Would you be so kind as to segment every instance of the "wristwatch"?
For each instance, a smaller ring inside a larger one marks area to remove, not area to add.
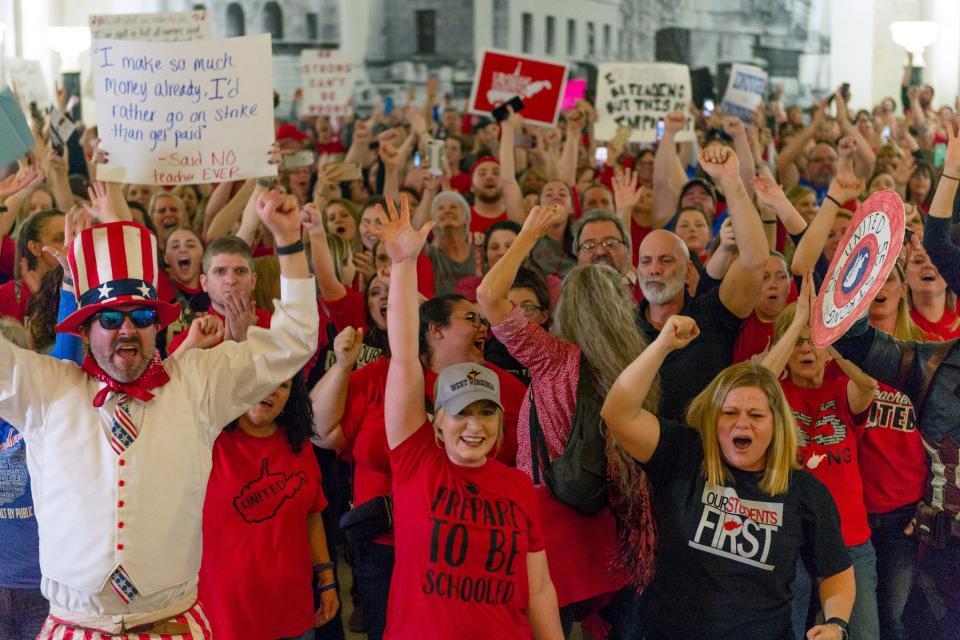
[[[833,617],[825,621],[825,624],[829,624],[837,626],[841,632],[841,636],[842,640],[849,640],[848,622],[841,618],[837,617]]]

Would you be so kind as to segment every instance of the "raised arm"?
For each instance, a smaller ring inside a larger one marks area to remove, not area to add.
[[[811,274],[808,273],[804,275],[793,318],[790,324],[779,340],[774,343],[763,358],[761,364],[779,378],[783,372],[795,347],[803,329],[810,327],[810,313],[815,297],[813,290]]]
[[[960,291],[960,248],[951,241],[950,234],[954,205],[960,180],[960,139],[954,127],[955,122],[946,122],[945,127],[948,138],[947,150],[943,170],[932,201],[926,224],[926,232],[923,239],[923,244],[930,256],[931,260],[944,277],[953,292]],[[960,125],[960,117],[955,124]]]
[[[835,102],[837,110],[837,117],[843,136],[851,138],[855,144],[854,167],[856,176],[866,182],[873,174],[876,162],[876,155],[870,144],[850,119],[845,99],[839,89],[835,93]]]
[[[234,225],[241,216],[246,206],[251,199],[255,200],[260,194],[253,195],[257,182],[253,179],[248,179],[240,190],[215,215],[210,222],[206,234],[206,243],[219,237],[230,234]]]
[[[801,154],[806,146],[814,137],[817,131],[823,124],[825,117],[825,104],[821,104],[808,125],[789,141],[781,150],[777,160],[778,173],[784,188],[790,188],[796,185],[796,181],[792,179],[789,183],[784,181],[792,174],[788,170]]]
[[[813,270],[821,254],[840,207],[838,203],[843,203],[856,198],[864,191],[865,187],[863,181],[859,180],[851,173],[841,169],[831,182],[827,194],[817,214],[811,222],[797,247],[792,260],[791,270],[794,275],[800,275]]]
[[[576,182],[576,171],[578,164],[578,155],[581,144],[581,137],[586,121],[586,114],[579,108],[568,113],[566,117],[566,135],[559,162],[557,179],[563,182],[569,187],[573,187]]]
[[[655,219],[664,217],[668,220],[674,216],[679,200],[681,191],[687,179],[683,166],[677,154],[674,138],[676,133],[686,125],[687,117],[683,112],[676,111],[668,114],[664,120],[664,135],[655,152],[654,161],[653,184],[653,215]]]
[[[850,412],[854,415],[860,414],[867,410],[874,401],[877,385],[876,381],[851,362],[845,359],[832,347],[828,347],[829,352],[845,375],[849,378],[847,389],[848,403]]]
[[[658,417],[643,408],[643,404],[653,384],[659,369],[670,352],[684,347],[699,335],[699,329],[693,319],[685,316],[674,315],[667,320],[658,336],[618,377],[610,389],[601,410],[601,417],[622,448],[639,462],[646,463],[650,459],[657,447],[660,435],[660,423]]]
[[[488,272],[477,289],[477,302],[484,317],[493,325],[499,324],[512,311],[513,306],[507,297],[523,260],[529,255],[537,241],[555,224],[562,220],[563,214],[559,207],[553,206],[543,208],[535,205],[526,219],[519,235],[501,258]]]
[[[367,231],[379,237],[391,259],[390,289],[388,297],[387,325],[391,355],[385,391],[385,419],[387,442],[391,449],[396,448],[419,428],[427,418],[424,403],[424,380],[418,345],[419,322],[416,263],[417,258],[433,225],[432,221],[425,223],[420,230],[414,230],[410,223],[409,205],[406,196],[402,194],[399,213],[392,200],[387,198],[388,211],[377,205],[382,227],[366,227]]]
[[[322,299],[330,302],[342,299],[347,294],[347,290],[337,277],[327,238],[327,234],[322,222],[322,212],[314,203],[310,203],[301,208],[301,220],[307,228],[310,237],[311,259],[314,273]]]
[[[756,176],[755,162],[751,144],[743,121],[736,117],[729,117],[724,120],[723,126],[724,132],[732,138],[735,151],[739,161],[739,171],[741,181],[749,196],[752,196],[752,179]]]
[[[762,172],[753,179],[753,188],[759,204],[773,211],[778,219],[783,225],[788,234],[795,235],[802,233],[808,227],[806,222],[786,196],[778,183],[766,172]]]
[[[351,327],[346,327],[335,337],[333,345],[336,361],[325,373],[310,392],[310,397],[314,414],[313,431],[319,440],[318,447],[339,451],[343,449],[347,443],[340,428],[340,423],[344,415],[350,375],[357,361],[362,344],[362,331]],[[323,362],[318,362],[316,366],[323,366]]]
[[[515,134],[523,129],[523,118],[508,106],[510,113],[509,117],[500,123],[501,135],[499,146],[500,168],[500,180],[508,219],[522,224],[525,215],[522,192],[516,177],[515,154]]]
[[[726,195],[731,222],[739,251],[739,257],[728,269],[719,290],[720,300],[729,311],[740,318],[745,318],[752,312],[762,285],[762,268],[770,254],[761,220],[740,178],[738,157],[731,149],[718,145],[714,145],[700,151],[699,158],[701,166],[723,190]]]

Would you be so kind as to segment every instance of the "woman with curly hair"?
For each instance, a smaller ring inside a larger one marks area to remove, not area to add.
[[[328,503],[322,491],[320,471],[309,442],[312,425],[312,411],[301,371],[225,428],[213,447],[212,465],[203,512],[203,549],[199,591],[207,615],[217,637],[262,640],[314,638],[314,628],[332,620],[339,607],[334,566],[329,553],[321,516]]]

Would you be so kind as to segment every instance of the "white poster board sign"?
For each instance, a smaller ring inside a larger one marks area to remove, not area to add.
[[[686,65],[671,63],[609,63],[599,65],[598,74],[596,108],[598,118],[595,130],[598,140],[612,140],[618,128],[625,127],[632,129],[630,141],[641,143],[656,143],[658,122],[673,110],[687,113],[692,96],[689,69]],[[687,127],[675,136],[675,140],[682,142],[692,140],[693,126],[692,119],[688,119]]]
[[[110,163],[98,166],[97,178],[104,181],[155,184],[205,183],[276,175],[276,167],[268,163],[268,152],[274,139],[271,39],[269,33],[246,37],[178,43],[108,40],[94,41],[91,48],[94,83],[99,116],[98,132],[104,149],[110,153]]]
[[[15,84],[22,109],[27,110],[31,102],[35,103],[41,110],[50,103],[50,95],[40,60],[30,60],[18,58],[11,58],[6,61],[6,65],[11,82]]]
[[[169,42],[212,39],[212,21],[204,10],[194,11],[129,14],[91,15],[89,21],[91,36],[94,40],[106,39]],[[97,124],[96,110],[89,58],[85,55],[81,62],[83,121],[90,126]]]
[[[737,117],[748,123],[753,122],[756,116],[756,110],[763,99],[767,84],[767,73],[759,67],[741,64],[733,64],[725,94],[720,108],[725,115]]]
[[[177,41],[191,41],[212,38],[212,24],[204,10],[195,11],[137,14],[91,15],[90,20],[91,38],[95,40],[105,39],[172,42]]]
[[[305,49],[301,51],[300,62],[301,84],[303,91],[301,115],[306,116],[320,115],[331,116],[342,116],[351,113],[350,105],[355,77],[354,65],[343,52],[337,50]]]

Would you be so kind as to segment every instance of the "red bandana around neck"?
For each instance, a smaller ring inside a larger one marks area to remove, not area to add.
[[[105,372],[88,352],[81,366],[84,371],[93,378],[107,384],[93,398],[93,407],[101,407],[110,392],[125,393],[146,403],[155,396],[147,390],[159,387],[169,382],[170,378],[163,365],[160,355],[159,350],[155,350],[150,363],[141,376],[132,382],[124,383],[118,382]]]

